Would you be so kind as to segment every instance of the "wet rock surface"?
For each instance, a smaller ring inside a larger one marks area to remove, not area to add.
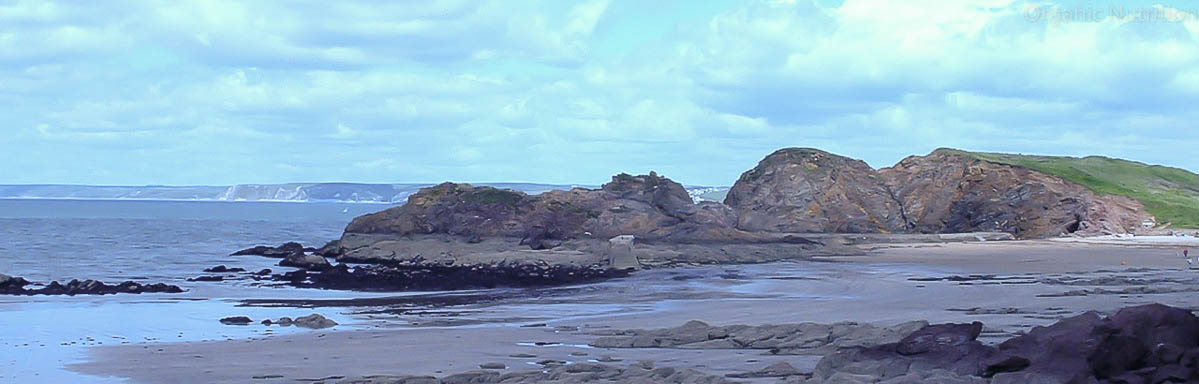
[[[221,318],[219,321],[221,324],[230,325],[248,325],[254,322],[252,319],[246,316],[232,316],[230,317]]]
[[[712,326],[700,321],[692,321],[678,327],[648,330],[626,330],[609,332],[613,335],[600,337],[590,344],[594,347],[603,348],[670,348],[693,349],[759,349],[778,355],[824,354],[848,347],[869,346],[898,341],[905,335],[924,327],[928,323],[919,321],[905,323],[890,327],[878,327],[873,325],[849,322],[830,324],[807,323],[751,326],[742,325]]]
[[[657,367],[654,363],[646,361],[623,367],[605,364],[585,362],[563,365],[548,365],[545,370],[508,372],[500,371],[502,364],[488,364],[487,370],[473,371],[441,377],[425,376],[368,376],[346,379],[336,382],[342,384],[426,383],[431,384],[472,383],[484,384],[495,383],[584,383],[605,382],[628,383],[669,383],[720,384],[737,382],[720,376],[708,374],[697,370],[668,367]]]
[[[258,256],[278,258],[284,258],[293,254],[318,251],[316,249],[303,246],[302,244],[294,242],[288,242],[276,247],[261,245],[237,251],[230,254],[232,256],[245,256],[249,255]]]
[[[133,294],[148,293],[182,293],[183,289],[177,286],[161,283],[145,284],[129,281],[111,285],[95,280],[72,280],[64,284],[54,281],[39,288],[26,288],[32,285],[40,285],[31,282],[21,277],[17,277],[0,274],[0,294],[13,295],[105,295],[123,293]]]
[[[279,262],[279,266],[292,267],[317,271],[329,269],[333,267],[326,257],[313,254],[299,253],[294,253],[287,256]]]
[[[274,280],[298,287],[347,290],[381,291],[478,289],[501,287],[529,287],[563,285],[587,282],[616,277],[627,276],[627,271],[612,269],[602,265],[577,266],[545,263],[513,263],[501,262],[492,264],[450,265],[439,264],[379,265],[368,265],[353,267],[342,264],[318,271],[300,270],[272,276]]]
[[[285,327],[290,326],[294,326],[311,329],[321,329],[330,328],[339,325],[337,322],[322,315],[316,313],[295,318],[286,317],[282,317],[276,320],[266,319],[260,322],[263,325],[269,326],[273,325]]]

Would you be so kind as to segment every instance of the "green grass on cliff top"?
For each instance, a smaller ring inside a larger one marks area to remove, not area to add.
[[[982,160],[1022,167],[1053,175],[1084,186],[1098,193],[1128,196],[1141,202],[1147,211],[1155,216],[1160,224],[1171,223],[1173,227],[1199,228],[1199,175],[1182,169],[1098,156],[1089,156],[1084,158],[971,152],[948,150],[965,154]]]

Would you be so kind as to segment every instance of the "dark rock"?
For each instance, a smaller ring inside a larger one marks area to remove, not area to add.
[[[218,265],[213,267],[209,268],[203,270],[203,272],[212,273],[228,273],[245,272],[245,269],[241,268],[229,268],[224,265]]]
[[[526,287],[549,286],[590,282],[609,278],[627,276],[629,272],[610,269],[602,265],[576,266],[563,264],[533,263],[529,264],[507,263],[502,262],[494,264],[470,265],[420,264],[387,266],[383,265],[368,265],[351,268],[343,263],[320,271],[299,270],[270,277],[297,287],[371,291],[442,290],[473,289],[504,287]]]
[[[506,365],[502,363],[485,363],[478,366],[483,369],[500,370],[507,369]]]
[[[227,325],[248,325],[254,322],[249,317],[243,316],[233,316],[231,317],[226,317],[219,320],[220,323]]]
[[[22,277],[18,277],[0,274],[0,293],[7,294],[19,294],[25,291],[24,287],[32,283]]]
[[[267,257],[282,258],[292,254],[317,251],[315,249],[309,248],[305,248],[302,244],[294,242],[288,242],[276,247],[264,246],[262,245],[237,251],[230,255],[233,256],[254,255]]]
[[[326,257],[336,257],[341,254],[343,250],[340,244],[340,240],[334,240],[327,243],[319,249],[312,251],[314,254]]]
[[[145,293],[183,293],[182,287],[160,283],[150,284],[143,284],[131,281],[127,281],[114,285],[110,285],[94,280],[72,280],[64,284],[54,281],[39,289],[29,289],[24,287],[34,284],[23,278],[0,275],[0,294],[17,295],[102,295],[124,293],[136,294]]]
[[[263,269],[259,271],[254,273],[254,275],[259,276],[268,276],[272,274],[272,270],[270,269]]]
[[[203,276],[199,276],[187,279],[187,281],[192,282],[219,282],[224,280],[224,276],[207,275]]]
[[[1031,363],[1028,359],[1018,356],[1007,356],[1001,360],[991,364],[987,365],[982,376],[989,378],[1001,373],[1016,372],[1020,371],[1028,367]]]
[[[298,253],[294,253],[287,256],[279,262],[279,266],[292,267],[315,271],[319,271],[331,269],[333,267],[326,257],[313,254]]]
[[[995,347],[985,346],[974,340],[981,328],[979,324],[951,324],[930,326],[913,333],[898,343],[865,348],[843,350],[820,359],[814,374],[814,382],[837,382],[849,375],[860,375],[867,382],[895,380],[906,382],[932,381],[926,373],[938,371],[955,376],[949,382],[967,382],[983,377],[990,377],[992,383],[1136,383],[1199,382],[1199,319],[1188,310],[1155,304],[1124,308],[1106,319],[1093,312],[1062,320],[1050,326],[1036,327],[1024,335],[1012,338]]]
[[[983,324],[979,322],[975,322],[968,324],[943,324],[927,326],[909,335],[900,341],[894,350],[901,355],[915,355],[942,350],[959,348],[976,340],[983,328]]]

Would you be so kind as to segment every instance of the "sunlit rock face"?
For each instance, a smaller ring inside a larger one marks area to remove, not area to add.
[[[890,189],[899,200],[914,232],[929,233],[987,231],[1012,233],[1019,238],[1043,238],[1075,233],[1090,235],[1131,232],[1150,216],[1139,202],[1123,196],[1099,195],[1080,185],[1043,173],[1028,169],[984,161],[949,150],[938,150],[926,156],[913,156],[879,172]]]
[[[566,191],[561,190],[532,195],[510,190],[451,183],[445,183],[424,189],[410,197],[405,205],[357,218],[346,228],[346,233],[407,235],[412,234],[445,234],[465,236],[493,237],[497,236],[539,239],[609,238],[621,235],[632,235],[647,239],[715,240],[736,238],[738,232],[731,226],[736,220],[732,210],[715,203],[695,204],[681,184],[651,172],[647,175],[617,175],[599,189],[576,188]]]
[[[898,201],[892,197],[882,177],[865,162],[810,148],[785,148],[770,154],[751,170],[743,173],[726,197],[725,203],[736,211],[739,219],[736,227],[749,231],[871,233],[906,232],[908,228]]]

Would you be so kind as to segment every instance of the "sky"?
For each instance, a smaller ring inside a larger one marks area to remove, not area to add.
[[[351,1],[276,2],[216,1],[0,1],[0,184],[53,183],[115,185],[217,185],[314,181],[379,182],[504,181],[599,185],[618,172],[645,173],[652,170],[689,185],[729,185],[771,151],[785,147],[816,147],[883,167],[942,146],[982,151],[1081,156],[1096,154],[1199,170],[1199,6],[1187,1],[1032,2],[1001,0],[586,1],[454,0],[397,2]]]

